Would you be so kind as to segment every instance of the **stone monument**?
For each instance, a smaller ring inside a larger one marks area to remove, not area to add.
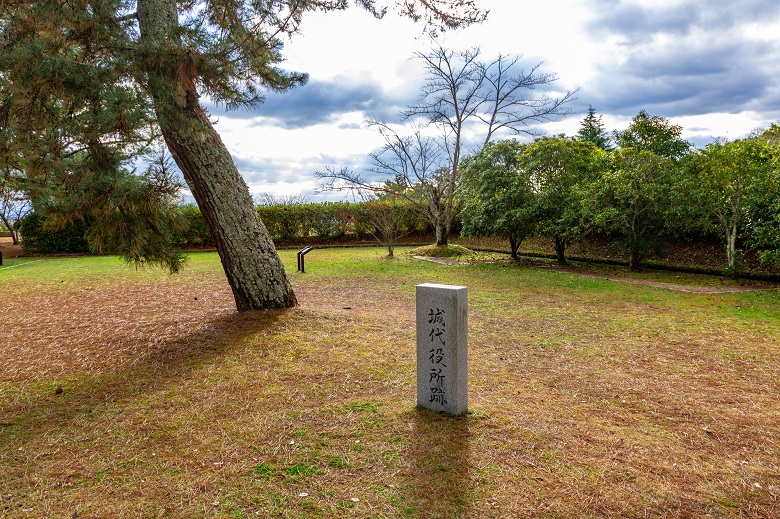
[[[417,406],[455,416],[467,413],[467,287],[435,284],[422,284],[416,286],[417,373]]]

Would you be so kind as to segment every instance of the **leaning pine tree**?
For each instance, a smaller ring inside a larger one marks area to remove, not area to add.
[[[213,15],[210,20],[198,20],[197,25],[212,23],[233,32],[236,38],[229,42],[217,42],[216,52],[210,55],[194,51],[194,45],[185,44],[186,38],[198,35],[180,30],[177,3],[173,0],[137,0],[137,19],[140,32],[137,49],[138,76],[153,100],[157,121],[166,144],[185,178],[210,230],[239,311],[253,309],[284,308],[296,305],[296,298],[268,233],[255,210],[251,196],[228,151],[210,122],[199,101],[197,82],[201,81],[217,98],[223,97],[226,102],[249,104],[258,101],[254,81],[259,77],[264,85],[281,91],[304,81],[303,76],[285,75],[271,67],[279,58],[275,48],[263,48],[263,41],[250,37],[239,17],[231,16],[228,9]],[[228,82],[235,77],[246,80],[244,87]],[[258,47],[237,51],[237,42]],[[231,51],[240,53],[237,60],[230,61]]]
[[[145,126],[149,142],[161,135],[202,211],[225,270],[238,310],[284,308],[296,305],[296,298],[272,242],[253,205],[248,189],[200,102],[200,93],[229,108],[253,107],[261,103],[264,89],[284,91],[306,82],[306,75],[280,71],[282,38],[296,33],[306,11],[347,9],[347,0],[197,0],[185,2],[174,0],[88,0],[23,2],[10,0],[0,3],[3,56],[0,60],[0,78],[14,88],[0,100],[0,120],[7,142],[16,144],[18,152],[29,155],[24,167],[41,187],[37,195],[48,200],[70,181],[73,157],[79,157],[81,185],[99,186],[105,173],[121,169],[121,160],[97,161],[83,158],[92,153],[130,160],[127,147],[141,148]],[[467,24],[485,17],[470,1],[434,0],[411,0],[401,3],[405,16],[451,27]],[[356,0],[358,5],[381,17],[386,11],[373,0]],[[151,107],[148,114],[127,115],[139,111],[126,101],[134,96]],[[34,128],[25,123],[32,112],[49,119]],[[144,259],[144,240],[136,240],[133,258]],[[87,129],[73,126],[74,118],[90,121]],[[53,186],[46,170],[59,170]],[[26,132],[27,138],[17,138],[18,132]],[[134,232],[132,224],[121,232]],[[24,143],[46,143],[40,144],[25,148]],[[84,91],[100,95],[83,96]],[[145,218],[147,228],[154,222]]]

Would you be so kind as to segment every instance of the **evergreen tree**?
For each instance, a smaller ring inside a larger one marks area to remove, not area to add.
[[[557,259],[560,264],[566,264],[565,251],[571,241],[581,236],[586,230],[583,224],[582,193],[603,174],[608,154],[591,142],[568,138],[561,136],[539,138],[525,147],[521,157],[521,167],[530,174],[536,192],[535,203],[540,232],[553,239]]]
[[[670,205],[671,193],[673,188],[672,161],[650,151],[624,147],[609,154],[610,163],[609,169],[593,182],[585,186],[583,202],[585,220],[591,222],[603,232],[621,234],[630,253],[630,265],[632,269],[639,267],[646,253],[656,241],[665,224],[665,211]]]
[[[45,229],[56,230],[74,222],[122,223],[114,229],[90,229],[92,248],[97,251],[119,252],[137,262],[161,263],[176,272],[181,265],[182,257],[170,244],[171,231],[177,225],[176,186],[168,172],[150,171],[143,175],[134,175],[129,166],[131,156],[147,152],[155,136],[150,130],[153,118],[152,107],[140,90],[133,85],[127,59],[115,49],[128,46],[129,41],[116,26],[105,22],[113,12],[114,5],[95,5],[91,10],[83,3],[11,2],[2,6],[2,46],[0,58],[0,163],[4,172],[13,172],[39,217],[44,217]]]
[[[284,72],[276,66],[281,60],[282,38],[298,32],[305,11],[346,9],[347,0],[196,0],[185,2],[174,0],[43,0],[35,2],[10,0],[0,3],[0,81],[4,81],[0,112],[4,141],[12,144],[11,155],[23,155],[24,170],[39,183],[38,201],[62,198],[64,194],[97,193],[112,177],[119,194],[134,183],[119,180],[128,173],[129,158],[161,135],[199,206],[215,243],[239,310],[281,308],[296,305],[296,299],[268,233],[253,206],[248,189],[199,100],[202,93],[230,109],[260,105],[265,90],[284,91],[306,82],[306,74]],[[466,24],[483,17],[471,1],[454,3],[449,0],[419,0],[403,2],[403,15],[450,27]],[[129,211],[144,197],[108,197],[118,210]],[[155,257],[157,247],[145,248],[145,240],[118,240],[122,244],[136,243],[140,257]],[[385,11],[372,0],[356,0],[357,4],[380,17]],[[148,225],[150,218],[130,218],[121,222]],[[137,228],[119,226],[116,232],[138,233]],[[152,201],[154,181],[146,184]],[[158,258],[175,266],[175,257]],[[149,229],[149,237],[160,234]]]
[[[606,151],[612,150],[611,140],[608,133],[605,129],[601,116],[596,117],[596,110],[589,104],[588,113],[582,121],[576,139],[582,141],[589,142]]]

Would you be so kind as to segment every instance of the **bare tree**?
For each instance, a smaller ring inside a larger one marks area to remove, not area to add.
[[[386,179],[382,181],[373,181],[369,178],[346,168],[338,170],[327,168],[325,172],[316,172],[322,190],[349,190],[364,193],[385,194],[406,202],[415,210],[426,218],[436,230],[445,229],[455,213],[454,194],[449,191],[452,187],[447,175],[442,173],[447,171],[447,159],[437,139],[424,135],[419,129],[410,135],[401,136],[387,124],[379,121],[371,121],[370,125],[378,128],[385,140],[385,145],[379,150],[370,154],[371,164],[368,171]]]
[[[390,197],[375,197],[365,197],[361,208],[370,223],[368,231],[379,242],[388,249],[388,257],[394,257],[394,249],[400,239],[412,231],[404,226],[411,205],[407,201]]]
[[[402,137],[384,122],[372,121],[371,125],[377,127],[384,137],[386,144],[379,152],[371,154],[372,172],[382,174],[394,181],[391,185],[367,182],[365,177],[343,169],[317,173],[324,189],[346,189],[350,186],[386,192],[394,186],[407,190],[418,183],[420,196],[416,203],[436,229],[436,245],[446,246],[451,227],[457,213],[456,194],[460,181],[459,165],[464,154],[477,152],[499,133],[537,135],[542,132],[531,126],[571,112],[567,104],[574,99],[575,92],[567,91],[557,98],[537,92],[557,80],[557,75],[539,72],[540,63],[526,71],[520,67],[521,56],[512,57],[501,54],[490,62],[482,61],[479,47],[457,52],[438,46],[426,53],[415,54],[424,64],[427,72],[418,103],[410,107],[401,114],[402,121],[411,124],[413,134]],[[436,138],[425,136],[420,128],[431,127],[438,129]]]
[[[460,181],[459,165],[464,152],[478,150],[463,150],[467,144],[465,131],[472,128],[472,123],[482,123],[482,148],[498,133],[537,135],[542,132],[530,126],[572,112],[566,105],[574,99],[574,91],[568,91],[556,98],[543,94],[530,95],[539,88],[547,86],[558,79],[556,74],[538,72],[541,62],[527,71],[519,67],[521,56],[509,56],[501,54],[490,62],[482,61],[480,47],[457,52],[438,46],[426,53],[417,53],[416,57],[424,62],[427,72],[419,102],[401,114],[404,120],[421,119],[439,128],[442,144],[449,157],[444,197],[453,198]],[[446,245],[454,215],[454,211],[441,223],[445,227],[437,230],[437,245]]]
[[[305,204],[309,202],[307,195],[298,194],[282,195],[277,195],[268,192],[264,192],[252,198],[260,205],[268,206],[273,205],[288,205],[292,206]]]

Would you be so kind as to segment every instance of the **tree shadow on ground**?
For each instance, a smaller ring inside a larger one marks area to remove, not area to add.
[[[0,412],[0,438],[11,429],[22,429],[26,438],[50,431],[53,423],[62,425],[86,416],[94,409],[105,404],[119,404],[163,388],[205,365],[215,362],[246,337],[262,334],[270,335],[286,311],[274,311],[233,313],[205,323],[188,334],[155,346],[148,354],[116,370],[93,376],[80,377],[72,386],[60,387],[53,392],[47,387],[29,391],[34,395],[28,398],[22,397],[4,407]],[[263,343],[258,348],[269,348],[268,343]]]

